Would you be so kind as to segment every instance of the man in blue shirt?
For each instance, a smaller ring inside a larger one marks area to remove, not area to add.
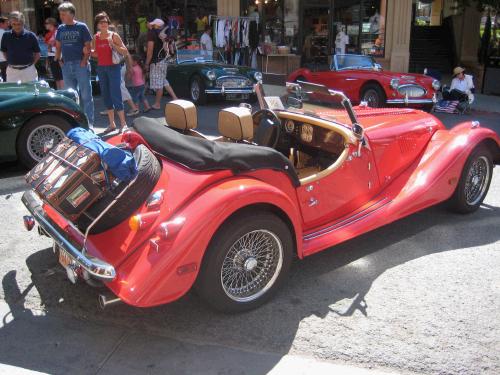
[[[31,82],[38,80],[38,75],[35,66],[40,57],[40,50],[37,38],[34,33],[24,29],[24,15],[16,11],[9,14],[9,19],[12,29],[3,33],[0,49],[7,61],[8,66],[6,70],[7,82]]]
[[[90,56],[92,37],[86,24],[75,20],[76,9],[72,3],[68,2],[64,2],[58,8],[59,13],[62,24],[58,27],[56,35],[56,50],[54,60],[59,61],[62,68],[64,83],[66,88],[78,89],[80,96],[83,109],[88,119],[91,129],[94,122],[94,106],[92,93],[89,58]]]

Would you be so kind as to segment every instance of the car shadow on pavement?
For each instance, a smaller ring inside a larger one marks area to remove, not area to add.
[[[241,373],[248,374],[266,373],[276,365],[279,357],[290,352],[302,321],[309,317],[330,318],[336,324],[358,313],[370,317],[370,308],[364,299],[376,279],[388,270],[419,258],[443,252],[491,244],[499,240],[498,221],[500,208],[484,205],[476,213],[469,215],[452,214],[440,207],[431,208],[342,244],[304,260],[294,262],[288,284],[274,299],[257,310],[237,315],[227,315],[209,310],[192,291],[176,302],[155,308],[141,309],[121,304],[115,305],[104,311],[99,310],[97,302],[97,290],[81,283],[76,287],[69,282],[50,249],[46,249],[33,254],[25,261],[31,273],[32,284],[20,291],[14,270],[3,276],[2,284],[6,301],[10,311],[3,319],[3,325],[0,329],[0,363],[51,373],[63,373],[70,370],[76,373],[96,372],[114,363],[126,373],[145,372],[165,373],[173,354],[164,347],[160,338],[179,340],[197,345],[221,345],[228,350],[240,349],[255,352],[279,354],[261,361],[249,355],[242,363],[256,362]],[[25,353],[13,353],[16,341],[24,343]],[[148,352],[148,362],[137,360]],[[194,363],[199,360],[195,356],[184,360]],[[198,373],[217,373],[202,368]],[[43,314],[35,313],[43,309]]]

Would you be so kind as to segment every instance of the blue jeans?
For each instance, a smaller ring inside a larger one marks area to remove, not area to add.
[[[145,100],[145,96],[144,93],[145,89],[145,85],[141,85],[139,86],[133,86],[127,87],[131,95],[133,102],[138,105]]]
[[[106,66],[97,66],[96,70],[99,78],[99,84],[101,89],[101,93],[107,110],[115,109],[117,111],[123,111],[124,109],[120,87],[121,83],[121,66],[118,64],[114,65]]]
[[[62,67],[62,71],[65,89],[71,88],[79,91],[81,101],[81,105],[90,125],[94,125],[94,106],[92,92],[90,69],[90,63],[85,67],[80,67],[80,61],[66,61]]]

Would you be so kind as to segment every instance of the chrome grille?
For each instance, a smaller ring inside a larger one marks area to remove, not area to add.
[[[226,74],[237,74],[239,73],[239,69],[237,68],[225,68],[223,69]]]
[[[216,87],[220,88],[224,85],[224,88],[239,88],[252,86],[252,82],[250,79],[242,77],[222,77],[216,80]]]
[[[408,96],[408,98],[417,98],[425,96],[426,92],[426,90],[422,87],[418,85],[412,84],[408,84],[406,85],[402,85],[398,87],[398,91],[401,95]]]

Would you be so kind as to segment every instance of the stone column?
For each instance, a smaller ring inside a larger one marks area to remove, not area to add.
[[[240,3],[239,1],[231,0],[217,0],[217,15],[222,16],[239,16],[240,14]]]
[[[76,8],[76,16],[75,18],[79,21],[86,23],[92,35],[94,32],[94,25],[93,2],[88,0],[72,0],[72,2]]]
[[[390,66],[390,70],[398,72],[408,72],[409,67],[410,49],[410,43],[412,4],[412,0],[390,0],[389,5],[388,19],[390,23],[392,21],[391,34],[387,35],[386,39],[391,38]]]

